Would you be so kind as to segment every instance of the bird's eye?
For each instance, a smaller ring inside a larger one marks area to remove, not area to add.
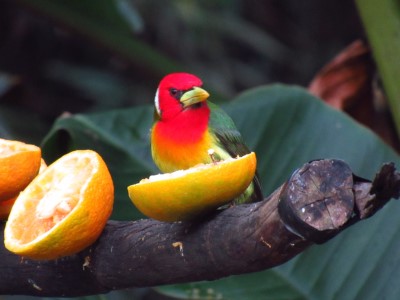
[[[170,91],[170,95],[176,99],[179,100],[182,95],[182,94],[183,93],[178,90],[174,88],[171,88]]]

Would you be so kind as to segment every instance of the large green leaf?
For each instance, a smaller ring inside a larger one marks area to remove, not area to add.
[[[226,111],[230,114],[251,148],[255,150],[258,155],[260,172],[266,192],[270,193],[290,175],[294,170],[307,161],[320,158],[337,158],[345,160],[358,175],[371,178],[384,161],[398,159],[394,152],[388,147],[368,129],[356,123],[345,115],[329,107],[300,88],[280,85],[275,85],[271,87],[263,87],[250,90],[238,96],[232,104],[226,107]]]
[[[263,272],[226,278],[219,281],[161,287],[156,291],[180,298],[192,298],[194,292],[210,299],[261,299],[374,299],[379,298],[394,299],[400,291],[396,281],[400,276],[400,268],[395,267],[400,263],[397,253],[400,246],[400,239],[396,236],[400,228],[400,206],[393,202],[371,219],[358,224],[322,246],[314,246],[285,265]],[[249,90],[223,108],[231,115],[249,146],[257,152],[259,171],[265,194],[268,194],[285,181],[295,169],[310,160],[318,158],[339,158],[348,162],[355,173],[366,178],[371,178],[384,161],[400,161],[397,155],[369,130],[359,125],[343,114],[328,107],[301,88],[277,85]],[[44,142],[44,153],[53,159],[67,151],[78,148],[89,148],[99,151],[110,167],[116,186],[117,205],[114,216],[122,219],[139,217],[127,196],[126,186],[157,171],[151,161],[148,135],[152,117],[152,107],[139,107],[129,109],[86,115],[75,115],[58,120],[53,129]]]

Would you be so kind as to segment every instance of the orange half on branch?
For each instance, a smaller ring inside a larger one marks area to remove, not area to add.
[[[250,154],[240,157],[204,165],[200,165],[186,170],[180,170],[175,172],[152,176],[128,187],[129,197],[135,205],[141,212],[149,217],[162,221],[174,221],[189,220],[215,209],[230,202],[236,197],[243,193],[251,182],[255,174],[256,166],[256,157],[254,152]]]
[[[40,148],[34,145],[26,144],[22,142],[2,139],[0,139],[0,201],[6,201],[18,195],[18,193],[26,187],[38,173],[41,163],[41,152]]]
[[[5,229],[5,245],[7,249],[17,254],[36,259],[52,259],[77,253],[93,243],[100,235],[112,211],[114,195],[114,189],[112,179],[105,162],[96,152],[89,150],[77,150],[65,155],[53,163],[37,176],[17,198],[9,216]]]

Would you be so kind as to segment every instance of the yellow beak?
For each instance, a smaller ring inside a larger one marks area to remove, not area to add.
[[[184,108],[185,108],[194,104],[199,103],[204,101],[209,97],[209,93],[205,90],[199,87],[194,87],[194,88],[186,92],[181,96],[180,101],[182,104]]]

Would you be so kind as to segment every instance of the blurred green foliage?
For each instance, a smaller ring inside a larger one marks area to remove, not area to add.
[[[7,92],[0,91],[0,104],[19,110],[24,110],[38,115],[50,125],[55,118],[65,111],[74,112],[94,111],[153,102],[155,88],[161,77],[172,71],[187,71],[200,75],[215,101],[229,100],[240,91],[256,86],[273,82],[295,83],[306,86],[317,70],[341,49],[362,34],[354,4],[345,0],[323,2],[312,0],[301,2],[291,0],[245,1],[194,1],[178,0],[168,1],[140,0],[97,0],[95,4],[89,0],[14,0],[0,1],[0,73],[18,78],[18,84],[10,85]]]
[[[395,124],[397,130],[397,134],[400,135],[400,87],[398,80],[400,77],[400,62],[399,58],[400,48],[400,5],[399,1],[393,0],[383,0],[378,7],[375,2],[368,0],[356,0],[372,49],[374,57],[383,83]]]

